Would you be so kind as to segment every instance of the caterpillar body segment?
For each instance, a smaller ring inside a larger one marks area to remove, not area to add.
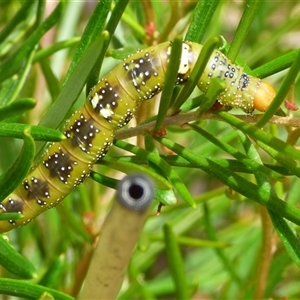
[[[212,78],[220,78],[226,82],[226,89],[218,97],[218,102],[225,106],[233,108],[239,108],[248,113],[252,113],[256,109],[260,111],[265,111],[269,106],[276,94],[276,92],[270,84],[258,78],[249,75],[245,73],[243,68],[237,65],[231,63],[229,59],[224,54],[217,50],[214,50],[197,85],[200,90],[205,93],[208,89],[208,87]],[[201,50],[202,46],[197,44],[192,44],[193,52],[198,56]]]
[[[168,42],[142,50],[129,57],[114,69],[95,86],[91,90],[84,105],[67,120],[63,130],[66,139],[60,142],[51,144],[45,152],[39,164],[33,168],[16,190],[0,203],[0,214],[12,212],[22,213],[24,217],[18,220],[0,221],[0,232],[5,232],[29,222],[43,211],[56,205],[88,176],[93,165],[97,160],[105,156],[113,141],[116,130],[126,125],[134,115],[137,107],[141,101],[150,99],[161,91],[163,87],[170,54],[170,43]],[[263,111],[267,108],[275,95],[273,87],[257,78],[245,74],[242,68],[233,64],[219,51],[214,51],[197,85],[202,91],[206,92],[212,78],[219,77],[225,81],[227,88],[218,98],[220,103],[227,106],[240,108],[249,113],[256,109]],[[178,75],[177,84],[183,84],[187,81],[202,48],[198,43],[183,42],[181,60]]]

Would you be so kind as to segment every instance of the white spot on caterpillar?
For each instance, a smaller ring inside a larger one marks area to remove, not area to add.
[[[178,73],[181,74],[185,74],[189,71],[190,67],[189,64],[190,50],[190,46],[187,44],[183,42],[182,44],[182,48],[181,59],[179,68]]]
[[[114,116],[114,113],[111,108],[109,103],[108,105],[107,103],[106,107],[101,109],[100,111],[100,115],[106,119],[110,118],[113,114]]]
[[[99,96],[96,92],[94,96],[91,100],[91,103],[93,108],[96,109],[97,106],[99,101]]]

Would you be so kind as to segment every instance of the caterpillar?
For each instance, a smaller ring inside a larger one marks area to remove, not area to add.
[[[40,161],[29,173],[17,189],[0,203],[0,214],[15,212],[22,214],[23,218],[16,220],[0,221],[0,232],[6,232],[19,226],[25,225],[45,210],[55,206],[88,176],[92,167],[95,162],[105,156],[113,141],[116,130],[126,125],[132,118],[138,105],[143,101],[150,99],[162,90],[168,65],[171,46],[170,41],[139,51],[132,55],[117,66],[105,77],[98,82],[91,90],[84,105],[73,114],[66,122],[63,130],[66,138],[60,142],[54,143],[47,148]],[[225,106],[240,108],[248,113],[256,109],[264,112],[275,96],[275,90],[270,84],[257,78],[247,75],[241,67],[233,64],[220,52],[215,50],[212,54],[206,67],[197,84],[201,91],[206,92],[212,78],[218,77],[225,81],[227,88],[218,96],[218,101]],[[179,70],[176,84],[184,84],[188,79],[202,48],[200,44],[184,41],[182,45],[182,51]]]

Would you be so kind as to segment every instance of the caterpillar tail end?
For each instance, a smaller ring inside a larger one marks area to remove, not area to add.
[[[262,112],[266,111],[275,97],[276,96],[276,92],[272,85],[265,81],[261,81],[261,82],[255,94],[253,102],[254,108]]]

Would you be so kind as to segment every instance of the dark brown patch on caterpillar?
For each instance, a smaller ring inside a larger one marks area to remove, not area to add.
[[[93,141],[97,133],[101,132],[100,131],[94,124],[93,120],[91,119],[87,120],[83,114],[82,113],[79,120],[75,120],[74,125],[71,125],[68,130],[67,129],[64,133],[67,138],[71,140],[71,146],[74,147],[78,147],[83,151],[90,154],[89,150],[93,145]]]
[[[57,177],[63,182],[66,184],[68,183],[68,178],[72,177],[71,176],[71,172],[73,171],[73,167],[77,166],[77,161],[70,158],[70,155],[64,152],[60,149],[60,151],[59,152],[55,152],[51,155],[48,156],[48,159],[43,161],[44,166],[49,170],[49,173],[50,177]]]
[[[23,184],[23,188],[27,191],[27,199],[30,200],[36,200],[37,204],[41,205],[42,206],[47,204],[47,202],[41,199],[42,197],[47,198],[49,199],[50,197],[48,182],[42,180],[34,177],[31,177],[31,179],[29,183],[27,179],[26,179]]]

